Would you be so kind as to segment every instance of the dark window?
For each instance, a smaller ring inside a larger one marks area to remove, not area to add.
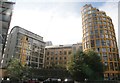
[[[62,55],[62,51],[60,51],[60,55]]]
[[[62,60],[62,57],[60,57],[60,60]]]
[[[66,60],[66,57],[63,58]]]
[[[51,57],[51,60],[53,60],[53,57]]]
[[[69,51],[68,54],[71,54],[71,51]]]
[[[26,37],[26,40],[28,40],[28,37]]]
[[[47,60],[49,60],[49,57],[47,57]]]
[[[66,53],[68,52],[64,51],[64,55],[68,54]]]
[[[47,55],[49,55],[49,52],[47,52]]]
[[[55,59],[57,60],[59,58],[56,57]]]
[[[94,47],[94,40],[91,40],[91,47]]]

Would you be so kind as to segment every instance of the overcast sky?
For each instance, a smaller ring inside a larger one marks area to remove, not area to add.
[[[54,45],[63,44],[71,44],[79,42],[82,42],[82,24],[81,11],[81,7],[86,4],[92,4],[92,6],[98,8],[98,9],[106,12],[106,14],[112,18],[116,33],[117,36],[118,28],[118,5],[117,1],[119,0],[116,0],[116,2],[108,2],[111,0],[104,2],[91,2],[93,1],[87,2],[81,2],[77,0],[62,1],[58,0],[59,1],[55,1],[45,0],[47,1],[39,0],[16,0],[16,1],[16,3],[14,7],[13,14],[11,22],[10,29],[15,26],[19,26],[26,29],[43,37],[44,39],[44,41],[52,41]],[[15,1],[15,0],[13,0],[11,1]]]

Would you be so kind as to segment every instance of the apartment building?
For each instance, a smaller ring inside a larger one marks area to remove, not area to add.
[[[43,41],[43,37],[40,36],[29,31],[22,28],[18,26],[14,26],[16,27],[13,27],[9,35],[6,48],[5,51],[5,53],[3,61],[3,67],[6,67],[7,65],[7,64],[11,58],[16,58],[20,60],[23,66],[24,65],[28,65],[29,67],[36,68],[42,68],[43,66],[43,61],[45,50],[44,51],[45,47],[45,42]]]
[[[71,56],[74,54],[72,53],[76,53],[77,50],[82,50],[82,44],[81,43],[77,43],[77,44],[63,45],[50,46],[46,46],[45,49],[45,68],[55,66],[60,66],[66,68],[68,63],[71,59]]]
[[[89,4],[85,4],[87,5],[83,6],[81,13],[82,13],[82,20],[83,36],[83,51],[86,51],[92,49],[98,53],[101,58],[102,63],[105,65],[105,69],[104,76],[105,80],[117,80],[119,77],[119,57],[117,43],[115,33],[114,26],[112,22],[112,20],[109,16],[108,17],[104,11],[101,11],[98,9]]]

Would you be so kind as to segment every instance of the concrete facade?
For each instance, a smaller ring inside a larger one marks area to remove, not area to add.
[[[43,37],[40,36],[24,29],[18,26],[15,26],[11,31],[8,38],[7,45],[5,51],[4,59],[3,60],[3,65],[1,66],[6,67],[7,65],[7,64],[11,58],[16,58],[20,60],[23,65],[29,65],[27,66],[34,68],[32,67],[37,68],[42,68],[43,66],[43,61],[45,50],[44,52],[45,46],[45,42],[43,41]]]

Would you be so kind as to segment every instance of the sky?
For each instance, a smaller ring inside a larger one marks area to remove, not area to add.
[[[55,45],[69,44],[73,44],[78,42],[82,42],[82,25],[81,10],[82,6],[83,6],[86,4],[92,4],[92,6],[97,8],[102,11],[105,11],[107,15],[111,17],[115,28],[116,36],[118,37],[118,0],[117,0],[113,2],[113,0],[105,0],[107,1],[101,0],[101,2],[89,0],[88,1],[86,0],[68,0],[48,0],[42,1],[44,0],[12,0],[10,1],[15,1],[16,3],[14,6],[13,14],[10,26],[10,30],[15,26],[19,26],[28,30],[43,37],[43,40],[46,41],[53,41],[51,42]],[[86,1],[88,2],[85,2]]]

